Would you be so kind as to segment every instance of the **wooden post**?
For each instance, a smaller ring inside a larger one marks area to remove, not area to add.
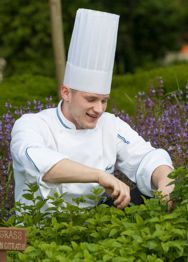
[[[63,24],[61,12],[61,0],[49,0],[50,6],[51,19],[52,37],[54,53],[55,60],[56,72],[57,87],[59,98],[60,96],[60,87],[62,84],[64,76],[65,66],[65,52],[64,45],[63,28]]]
[[[0,261],[2,262],[6,262],[6,251],[2,250],[0,250]]]
[[[26,246],[26,231],[25,229],[17,228],[12,228],[0,227],[0,262],[6,262],[6,251],[8,250],[12,251],[13,250],[18,250],[20,251],[25,250]]]

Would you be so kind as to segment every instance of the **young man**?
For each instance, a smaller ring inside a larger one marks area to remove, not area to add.
[[[127,175],[132,181],[136,183],[141,193],[147,196],[152,196],[152,190],[157,189],[168,199],[173,186],[167,186],[171,180],[168,176],[172,169],[172,162],[167,152],[162,149],[155,149],[124,122],[110,113],[104,113],[110,92],[119,18],[117,15],[91,10],[79,9],[77,13],[67,61],[64,82],[61,91],[62,99],[59,103],[58,107],[44,110],[36,114],[26,114],[16,121],[12,131],[11,148],[15,180],[15,195],[16,201],[25,201],[22,196],[27,183],[37,182],[39,186],[39,193],[44,198],[56,191],[60,193],[66,192],[65,201],[75,204],[72,198],[89,195],[94,187],[102,186],[114,201],[114,205],[121,209],[127,206],[131,200],[129,186],[118,179],[113,175],[116,169]],[[92,206],[96,204],[87,198],[87,202],[81,206]]]

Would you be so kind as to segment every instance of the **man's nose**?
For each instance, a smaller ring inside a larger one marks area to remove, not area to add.
[[[103,111],[103,106],[102,102],[98,101],[100,102],[95,103],[94,107],[94,111],[97,113],[102,113]]]

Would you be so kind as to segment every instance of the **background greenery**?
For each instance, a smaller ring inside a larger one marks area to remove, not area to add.
[[[113,1],[103,0],[76,0],[72,1],[68,0],[62,0],[62,10],[64,26],[65,46],[67,51],[72,31],[77,8],[88,8],[120,14],[120,19],[118,39],[115,68],[115,73],[122,74],[129,72],[133,72],[140,67],[150,68],[160,64],[162,59],[167,51],[178,50],[184,41],[188,41],[187,31],[188,13],[188,0],[128,0],[124,1],[120,0]],[[48,76],[54,76],[54,69],[53,54],[51,36],[49,1],[43,0],[39,1],[23,0],[0,0],[0,57],[4,57],[7,62],[6,75],[17,74],[21,74],[24,72]]]
[[[163,67],[151,70],[144,71],[140,71],[134,74],[127,74],[123,76],[114,75],[112,85],[112,90],[107,110],[110,111],[114,105],[117,109],[122,110],[130,114],[134,114],[135,110],[135,97],[140,90],[145,91],[152,85],[156,86],[159,77],[163,77],[162,78],[164,82],[165,91],[168,92],[179,89],[184,89],[188,81],[188,75],[187,77],[188,68],[188,64],[182,64],[178,65]],[[27,73],[24,74],[10,77],[4,80],[0,85],[0,114],[4,113],[7,109],[3,106],[7,101],[16,106],[25,105],[28,100],[31,101],[37,99],[44,103],[46,97],[52,96],[54,102],[58,102],[57,92],[56,91],[55,82],[54,78],[45,76],[34,75]]]
[[[73,261],[74,256],[89,261],[97,260],[111,261],[112,257],[118,256],[116,261],[122,261],[122,257],[128,257],[128,261],[187,261],[188,252],[187,245],[187,209],[188,197],[186,184],[188,179],[187,171],[181,170],[176,172],[178,177],[176,190],[173,199],[176,204],[173,213],[167,213],[166,205],[161,205],[158,199],[153,199],[138,207],[132,206],[124,211],[100,206],[88,213],[84,213],[71,207],[65,212],[56,213],[52,216],[43,217],[39,210],[45,202],[37,198],[38,203],[28,207],[29,213],[26,209],[18,222],[29,228],[28,248],[24,254],[8,254],[11,261],[15,255],[18,261],[33,261],[40,256],[46,261],[60,261],[65,254],[65,261]],[[65,47],[68,51],[76,10],[80,8],[88,8],[120,14],[120,20],[117,49],[111,97],[107,111],[111,111],[113,106],[130,114],[135,114],[135,95],[153,85],[157,86],[158,79],[162,77],[166,93],[170,92],[179,88],[183,89],[188,81],[188,64],[181,64],[164,67],[163,58],[167,52],[179,50],[184,42],[188,42],[187,26],[188,22],[188,0],[118,0],[114,1],[104,0],[62,0],[62,10],[64,26]],[[54,103],[58,101],[55,79],[55,72],[51,36],[49,1],[0,0],[0,57],[6,58],[5,79],[0,84],[0,115],[8,110],[4,105],[8,101],[14,105],[23,106],[27,101],[38,100],[44,102],[46,97],[53,96]],[[3,125],[3,134],[4,142],[2,149],[8,150],[9,137],[5,131],[11,129],[10,114],[5,115]],[[8,177],[4,176],[5,184],[1,178],[1,185],[5,186],[5,196],[14,191],[10,186],[11,173]],[[0,221],[1,226],[15,226],[14,216],[11,216],[7,223]],[[59,211],[60,202],[54,200],[55,208]],[[1,160],[3,170],[7,160],[4,156]],[[178,157],[182,155],[176,149]],[[4,203],[9,198],[4,197]],[[8,206],[4,205],[7,212]],[[40,225],[44,226],[42,231]],[[177,137],[174,131],[173,136]]]
[[[116,106],[118,109],[127,111],[129,114],[133,114],[135,109],[135,95],[140,91],[146,90],[151,84],[155,84],[158,77],[163,77],[167,91],[177,89],[179,85],[183,88],[187,81],[186,74],[188,65],[175,65],[171,67],[162,68],[158,66],[164,67],[162,62],[165,54],[170,51],[179,50],[182,44],[188,40],[187,28],[188,16],[188,0],[128,0],[124,1],[118,0],[114,1],[100,0],[76,0],[72,1],[66,0],[61,0],[62,7],[64,34],[66,51],[67,52],[73,27],[76,12],[78,8],[88,8],[120,14],[120,18],[118,38],[111,97],[107,111],[111,111],[112,106]],[[7,64],[4,71],[4,80],[0,85],[0,113],[5,112],[4,105],[7,100],[16,105],[23,105],[28,100],[39,99],[44,102],[46,96],[52,96],[55,102],[58,100],[55,79],[55,69],[51,36],[50,15],[50,11],[49,2],[45,0],[37,1],[25,0],[0,0],[0,57],[5,58]]]

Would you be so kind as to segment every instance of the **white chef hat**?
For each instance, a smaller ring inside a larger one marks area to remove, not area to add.
[[[110,94],[113,69],[117,37],[118,26],[119,20],[119,16],[114,14],[104,12],[85,9],[78,9],[76,17],[71,40],[69,49],[64,78],[64,85],[68,86],[73,89],[81,91],[99,94]]]

